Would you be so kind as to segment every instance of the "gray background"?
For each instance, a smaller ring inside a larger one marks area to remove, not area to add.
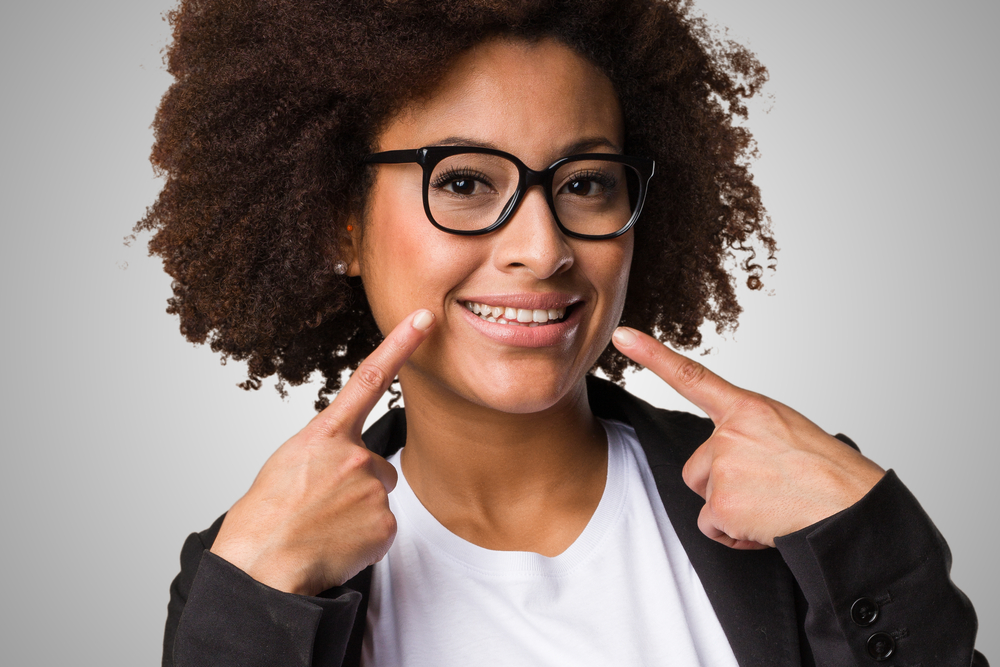
[[[3,70],[0,279],[4,357],[0,483],[3,541],[2,662],[11,665],[156,665],[169,586],[185,534],[207,526],[244,491],[269,453],[310,418],[314,387],[299,388],[285,403],[269,388],[248,395],[235,387],[243,370],[185,342],[164,310],[170,281],[145,251],[146,238],[127,248],[121,242],[159,189],[147,160],[152,114],[169,80],[161,65],[167,0],[97,0],[5,3],[0,11],[0,66]],[[767,293],[745,294],[743,322],[735,337],[708,340],[713,351],[702,359],[726,378],[792,405],[828,430],[849,433],[879,464],[896,468],[949,540],[955,557],[953,576],[979,608],[981,650],[1000,661],[996,512],[998,508],[996,413],[998,370],[995,259],[998,245],[996,83],[1000,4],[986,1],[925,2],[871,0],[830,2],[707,0],[700,7],[754,49],[771,70],[770,100],[756,106],[750,122],[763,154],[755,168],[781,247],[778,272],[767,279]],[[658,405],[683,408],[683,402],[654,379],[638,376],[628,386]]]

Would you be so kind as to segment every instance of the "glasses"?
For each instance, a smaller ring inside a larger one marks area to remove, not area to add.
[[[530,186],[541,186],[556,223],[564,234],[579,239],[608,239],[622,235],[634,225],[641,212],[649,181],[653,175],[656,164],[651,159],[603,153],[580,154],[561,158],[542,171],[532,170],[513,155],[495,149],[461,146],[441,146],[381,152],[368,155],[363,162],[370,164],[418,163],[423,169],[423,202],[426,215],[433,225],[444,232],[461,235],[482,235],[498,229],[513,216]]]

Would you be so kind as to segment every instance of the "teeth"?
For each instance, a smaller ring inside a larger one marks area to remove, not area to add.
[[[519,325],[532,327],[563,319],[567,308],[551,309],[519,309],[512,307],[494,306],[472,302],[465,302],[465,307],[486,321],[495,322],[502,324]]]

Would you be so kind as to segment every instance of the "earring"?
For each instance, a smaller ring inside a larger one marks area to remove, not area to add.
[[[342,260],[338,260],[334,265],[333,269],[335,274],[340,275],[345,275],[347,271],[348,267],[346,263]]]

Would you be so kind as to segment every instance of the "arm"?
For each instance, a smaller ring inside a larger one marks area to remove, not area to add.
[[[342,664],[362,595],[343,586],[385,556],[395,535],[396,522],[387,499],[398,475],[390,464],[364,446],[361,433],[364,420],[415,348],[425,339],[435,320],[429,311],[418,310],[402,321],[358,368],[333,402],[267,460],[248,492],[210,530],[189,537],[182,552],[182,570],[173,583],[165,634],[163,666],[219,665],[304,667]]]
[[[950,580],[951,555],[946,543],[915,498],[890,470],[865,497],[844,511],[774,541],[801,588],[808,604],[804,627],[818,664],[875,665],[879,655],[891,664],[955,665],[985,667],[989,664],[973,647],[978,623],[970,601]]]
[[[362,594],[344,587],[338,587],[322,593],[322,597],[303,596],[282,592],[258,582],[225,560],[208,551],[221,523],[221,517],[211,529],[188,536],[181,553],[181,571],[172,583],[164,638],[163,667],[228,666],[332,667],[341,666]]]
[[[735,549],[760,549],[777,545],[801,588],[805,609],[799,609],[806,640],[818,665],[833,667],[852,667],[884,661],[909,667],[986,665],[985,659],[973,649],[977,622],[969,601],[950,581],[950,554],[944,541],[922,509],[897,478],[860,454],[847,438],[831,436],[790,407],[735,386],[642,333],[622,327],[614,335],[615,346],[626,355],[650,369],[683,396],[704,410],[714,425],[714,431],[692,454],[681,471],[685,483],[705,500],[697,521],[702,534]]]

